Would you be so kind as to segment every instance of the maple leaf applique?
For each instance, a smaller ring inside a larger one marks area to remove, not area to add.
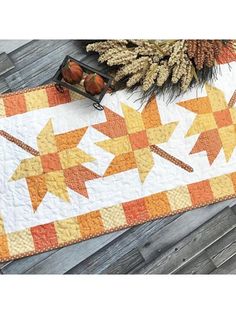
[[[233,107],[235,100],[235,92],[229,103],[226,102],[224,94],[220,89],[207,84],[205,87],[207,94],[207,96],[180,102],[177,104],[197,114],[186,135],[188,137],[193,135],[200,134],[190,153],[191,154],[200,153],[198,152],[206,151],[210,166],[212,164],[222,149],[224,153],[226,161],[229,161],[236,146],[236,108]]]
[[[99,177],[99,176],[82,165],[85,162],[93,161],[95,159],[86,153],[77,146],[88,128],[86,127],[65,133],[55,135],[53,129],[52,122],[50,119],[48,122],[39,134],[37,138],[38,151],[32,148],[11,136],[5,132],[0,134],[9,140],[13,142],[22,148],[32,153],[34,157],[22,160],[10,179],[14,180],[25,179],[27,183],[33,209],[36,211],[48,191],[62,200],[69,202],[69,196],[67,188],[71,189],[87,198],[89,196],[86,188],[85,181],[94,179]]]
[[[188,171],[193,171],[193,169],[178,159],[172,156],[156,145],[168,142],[178,123],[179,122],[172,122],[165,124],[162,123],[158,108],[156,101],[156,97],[152,97],[141,113],[125,104],[121,104],[122,111],[124,118],[107,108],[105,108],[106,122],[95,125],[93,127],[111,138],[97,143],[95,144],[114,155],[114,157],[104,175],[107,176],[115,174],[132,169],[137,169],[138,171],[141,182],[143,183],[154,165],[153,152],[181,167]]]

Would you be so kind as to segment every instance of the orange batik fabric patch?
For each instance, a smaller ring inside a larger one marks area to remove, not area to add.
[[[0,96],[0,177],[1,187],[0,226],[0,261],[6,261],[47,251],[117,230],[200,207],[236,196],[236,120],[235,97],[236,65],[232,61],[230,73],[226,65],[222,65],[223,76],[214,84],[205,86],[201,91],[194,89],[190,91],[181,98],[169,102],[165,97],[153,96],[144,104],[140,103],[138,92],[133,94],[124,90],[113,94],[107,94],[103,99],[104,111],[96,111],[89,101],[66,89],[61,94],[54,85],[50,85]]]

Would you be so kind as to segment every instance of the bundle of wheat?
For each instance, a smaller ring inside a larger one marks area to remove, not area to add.
[[[216,62],[223,49],[235,54],[235,42],[231,40],[109,40],[91,43],[86,46],[87,52],[97,52],[99,55],[98,62],[106,62],[114,71],[114,80],[115,86],[133,88],[138,86],[142,87],[144,98],[148,97],[154,93],[159,93],[168,90],[171,97],[178,95],[186,91],[192,86],[197,84],[202,85],[216,77],[217,73],[217,67],[215,67]]]

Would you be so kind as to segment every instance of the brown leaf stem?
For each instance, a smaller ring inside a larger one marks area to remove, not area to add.
[[[4,137],[4,138],[18,146],[29,153],[35,156],[39,156],[40,153],[36,150],[30,146],[26,144],[22,141],[18,139],[10,134],[3,130],[0,130],[0,136]]]
[[[167,160],[180,167],[189,172],[193,172],[193,168],[177,158],[168,153],[162,149],[155,145],[151,145],[150,147],[151,151],[157,154],[163,158]]]

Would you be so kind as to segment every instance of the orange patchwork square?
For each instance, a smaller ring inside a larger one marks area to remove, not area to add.
[[[149,215],[145,205],[144,199],[140,199],[136,200],[128,202],[122,204],[125,213],[126,219],[128,224],[134,224],[134,223],[143,221],[149,218]]]
[[[24,94],[18,94],[16,95],[8,96],[4,98],[5,110],[6,116],[12,116],[18,114],[24,113],[27,111],[26,106],[26,104]]]
[[[207,180],[196,183],[190,184],[188,185],[188,189],[190,194],[193,205],[198,205],[210,202],[214,199],[210,184],[208,180]]]
[[[59,104],[62,104],[67,103],[71,101],[70,95],[68,90],[64,88],[64,92],[62,93],[57,90],[54,86],[49,86],[51,87],[46,87],[46,90],[48,98],[49,106],[55,106]]]
[[[171,209],[168,198],[165,192],[161,192],[161,193],[154,194],[150,196],[144,198],[146,207],[151,217],[157,217],[161,215],[166,215],[171,212]]]
[[[8,258],[9,256],[9,252],[7,239],[6,235],[0,235],[0,259]]]
[[[82,215],[77,217],[82,237],[88,237],[90,236],[99,234],[104,232],[104,228],[101,216],[99,211],[93,211],[95,212],[91,212],[88,214]]]
[[[31,232],[33,239],[36,251],[44,250],[47,249],[52,248],[58,245],[57,237],[55,228],[53,223],[48,223],[50,224],[46,224],[34,227],[31,228]]]
[[[60,159],[57,153],[48,153],[50,154],[42,155],[40,156],[43,169],[45,173],[51,172],[54,171],[60,170],[62,169],[60,161]]]
[[[232,120],[232,119],[229,109],[227,109],[223,110],[214,112],[214,116],[216,123],[218,127],[219,128],[231,125],[233,123]]]
[[[149,145],[147,137],[146,132],[144,129],[143,131],[137,132],[129,135],[130,142],[133,150],[142,149],[140,148],[145,148]]]

